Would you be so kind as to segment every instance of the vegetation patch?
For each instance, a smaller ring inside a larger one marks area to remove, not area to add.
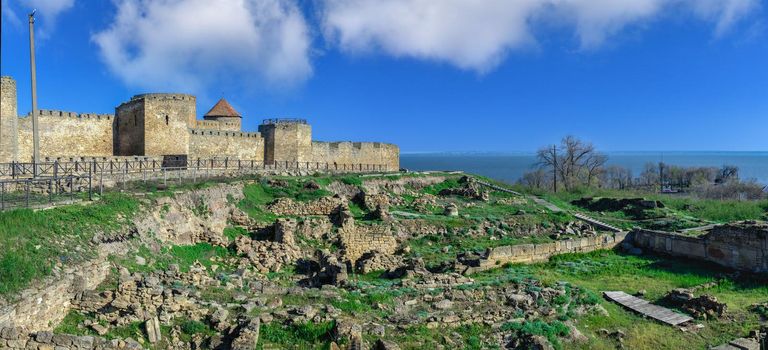
[[[81,261],[93,255],[93,249],[89,249],[90,241],[97,232],[117,232],[126,225],[139,208],[139,202],[125,194],[109,193],[104,195],[100,201],[84,205],[72,205],[37,211],[22,209],[0,213],[0,253],[0,295],[6,295],[19,291],[27,286],[32,281],[49,275],[56,262],[67,263]]]

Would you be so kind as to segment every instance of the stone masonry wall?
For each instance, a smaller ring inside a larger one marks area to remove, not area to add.
[[[399,170],[399,149],[396,145],[376,142],[328,142],[312,141],[312,161],[321,162],[335,163],[339,165],[346,164],[382,164],[386,165],[387,171],[395,171]]]
[[[84,263],[79,266],[70,267],[46,279],[41,283],[42,287],[30,289],[23,294],[22,299],[13,304],[0,309],[0,328],[7,327],[19,327],[28,332],[44,330],[51,330],[66,316],[73,298],[82,291],[94,289],[105,279],[109,272],[110,262],[104,259]]]
[[[113,128],[114,116],[107,114],[80,114],[69,112],[46,110],[41,110],[38,116],[40,139],[40,157],[94,156],[113,156]],[[32,121],[31,115],[17,120],[19,124],[18,137],[18,161],[31,162],[33,154]]]
[[[341,197],[324,197],[314,201],[305,202],[295,201],[289,198],[279,198],[268,206],[268,210],[278,215],[287,216],[310,216],[314,215],[321,216],[327,216],[337,211],[340,206],[346,206],[346,200]]]
[[[397,242],[389,227],[385,225],[377,225],[371,226],[354,224],[354,221],[346,221],[339,230],[339,236],[344,255],[348,259],[354,263],[362,256],[366,253],[374,251],[387,255],[394,254],[397,249]]]
[[[17,161],[17,149],[18,123],[16,83],[14,79],[5,76],[0,78],[0,163]]]
[[[220,131],[195,129],[191,130],[189,156],[195,158],[221,158],[228,157],[243,160],[255,160],[261,162],[264,160],[264,140],[259,133],[245,133],[233,131]]]
[[[144,100],[144,109],[145,127],[144,131],[145,145],[144,155],[152,156],[165,155],[176,155],[189,154],[190,138],[189,127],[196,124],[196,100],[194,96],[178,94],[151,94],[141,96]]]
[[[635,246],[658,253],[713,262],[726,267],[760,273],[768,272],[768,225],[752,226],[747,226],[740,224],[731,224],[714,227],[707,235],[699,237],[686,236],[669,232],[646,230],[640,229],[632,232],[632,242]]]
[[[622,242],[628,233],[620,232],[619,233],[607,234],[592,236],[541,244],[526,244],[496,247],[497,248],[489,248],[486,253],[486,257],[477,261],[469,267],[466,273],[472,273],[498,267],[507,263],[531,263],[535,262],[546,261],[552,256],[567,253],[588,252],[600,249],[611,249]]]
[[[236,131],[241,131],[241,118],[237,117],[205,117],[204,116],[205,120],[197,120],[194,128],[200,129],[213,130]]]
[[[144,155],[144,110],[144,105],[143,100],[132,100],[122,104],[116,108],[115,134],[116,134],[114,147],[115,155],[121,156]]]
[[[264,124],[259,126],[259,131],[265,139],[265,161],[269,163],[276,161],[293,161],[304,162],[311,161],[311,126],[307,124],[297,123],[280,123],[276,124]]]

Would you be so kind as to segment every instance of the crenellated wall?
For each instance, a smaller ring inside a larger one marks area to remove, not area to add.
[[[110,156],[114,155],[113,144],[113,128],[114,116],[107,114],[82,114],[53,110],[40,110],[38,116],[40,139],[40,157],[96,156],[94,157]],[[23,162],[31,162],[33,154],[32,119],[31,115],[18,119],[18,155],[17,160]]]
[[[234,159],[253,160],[263,162],[264,154],[264,140],[260,133],[247,133],[230,131],[191,129],[189,153],[197,158],[220,158],[229,157]]]
[[[266,163],[285,162],[309,167],[312,162],[316,169],[366,171],[383,170],[371,165],[385,165],[387,171],[399,171],[399,149],[396,145],[376,142],[326,142],[312,141],[312,127],[303,119],[272,119],[259,126],[259,132],[253,133],[241,132],[241,116],[205,116],[205,120],[196,120],[196,96],[171,93],[150,93],[137,95],[116,107],[115,114],[80,114],[73,112],[43,110],[39,111],[40,153],[42,160],[89,157],[160,157],[170,155],[187,155],[189,159],[202,158],[228,158],[257,161]],[[0,117],[0,164],[13,161],[31,162],[33,152],[32,117],[18,118],[16,82],[11,77],[2,77],[2,103]]]
[[[382,164],[386,165],[388,171],[395,171],[399,170],[399,149],[396,145],[377,142],[330,142],[312,141],[311,161],[322,162],[335,163],[339,165],[346,164]]]

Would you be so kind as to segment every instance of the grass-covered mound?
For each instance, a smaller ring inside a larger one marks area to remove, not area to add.
[[[107,194],[99,201],[83,205],[71,205],[45,210],[35,211],[27,209],[22,209],[5,212],[0,212],[0,273],[0,295],[7,295],[21,290],[34,280],[48,275],[56,263],[68,263],[80,261],[91,256],[95,252],[89,247],[90,241],[95,233],[121,230],[123,226],[139,208],[139,203],[128,195],[114,194]]]

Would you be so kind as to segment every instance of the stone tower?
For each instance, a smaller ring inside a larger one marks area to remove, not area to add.
[[[189,154],[189,129],[196,125],[196,99],[193,95],[152,93],[133,96],[131,100],[120,105],[116,109],[115,143],[118,155],[127,156],[135,155],[144,156],[185,155]]]
[[[0,78],[0,159],[0,163],[4,163],[8,162],[17,161],[18,151],[18,117],[17,102],[16,83],[14,79],[10,77],[4,76]]]
[[[207,120],[216,121],[220,123],[220,130],[237,131],[241,131],[241,125],[242,117],[226,100],[222,98],[213,106],[209,112],[205,114],[204,119]]]
[[[312,160],[312,150],[311,127],[306,121],[301,119],[267,119],[258,128],[265,141],[265,151],[264,160],[267,165],[275,161],[304,162]]]

